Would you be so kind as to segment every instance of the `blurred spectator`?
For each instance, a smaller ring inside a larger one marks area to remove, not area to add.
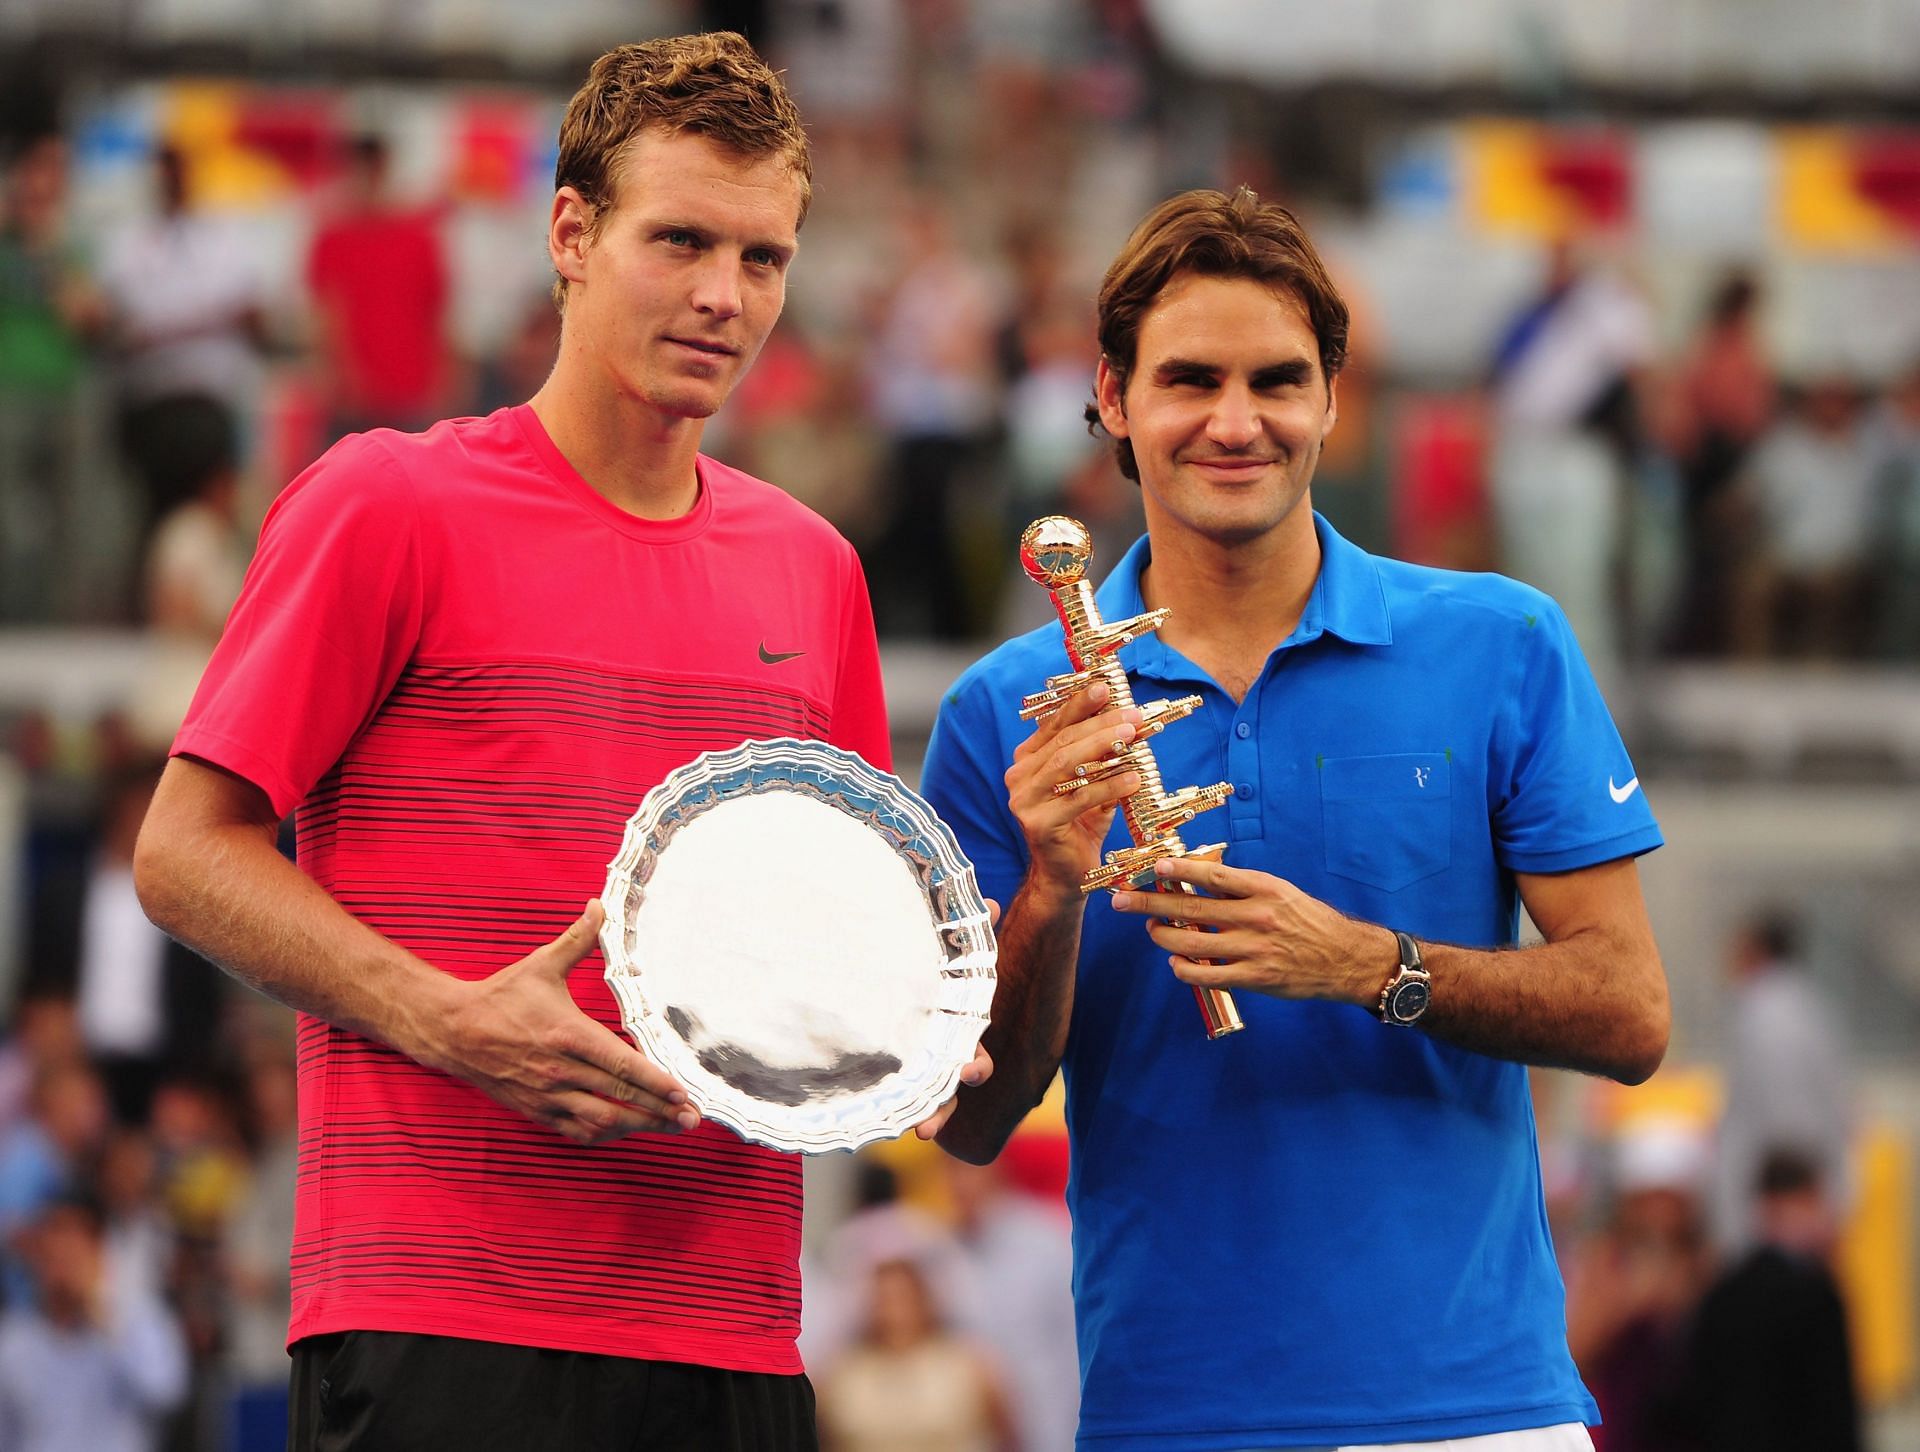
[[[228,1369],[234,1384],[235,1452],[270,1452],[283,1446],[288,1414],[289,1358],[285,1347],[291,1316],[290,1255],[293,1235],[297,1137],[294,1066],[287,1060],[270,1060],[255,1066],[248,1079],[254,1146],[249,1190],[236,1208],[227,1236],[227,1281],[231,1297]]]
[[[171,1224],[159,1203],[156,1153],[153,1141],[144,1129],[121,1127],[110,1133],[101,1156],[97,1177],[98,1192],[105,1221],[106,1250],[113,1282],[127,1296],[159,1298],[168,1290],[174,1253],[174,1238]]]
[[[28,1116],[0,1142],[0,1304],[21,1305],[31,1294],[31,1282],[20,1256],[22,1233],[54,1202],[84,1186],[101,1146],[108,1124],[107,1100],[98,1075],[80,1058],[51,1062],[40,1070],[30,1096]]]
[[[980,607],[962,562],[964,519],[979,514],[980,500],[962,500],[963,486],[974,483],[998,416],[994,363],[995,299],[987,274],[965,255],[955,238],[945,204],[933,197],[918,197],[903,214],[905,270],[882,305],[870,376],[874,417],[890,443],[885,523],[879,539],[866,557],[877,620],[883,633],[964,640],[974,632]]]
[[[155,1093],[151,1127],[157,1153],[162,1202],[177,1235],[171,1282],[172,1301],[187,1347],[190,1370],[185,1426],[203,1442],[227,1418],[229,1410],[222,1355],[227,1328],[228,1287],[224,1235],[249,1191],[248,1169],[239,1127],[240,1106],[225,1084],[209,1077],[183,1076],[166,1079]]]
[[[790,329],[772,335],[758,362],[730,400],[728,430],[739,437],[724,448],[727,459],[759,477],[778,476],[785,491],[832,522],[859,550],[870,550],[882,523],[881,473],[884,463],[881,445],[863,409],[862,380],[858,364],[846,357],[818,355]]]
[[[1496,558],[1486,476],[1488,419],[1485,400],[1475,393],[1408,393],[1398,399],[1392,431],[1391,553],[1407,561],[1458,570],[1481,571],[1492,569]],[[1342,419],[1334,428],[1336,436],[1345,426],[1344,388],[1340,403]]]
[[[42,620],[53,611],[64,583],[59,574],[81,524],[74,491],[82,456],[82,418],[76,405],[85,377],[87,336],[100,326],[103,306],[68,231],[66,144],[56,135],[31,139],[6,161],[0,189],[0,622]]]
[[[889,183],[897,175],[909,134],[908,57],[913,10],[892,0],[773,0],[773,51],[794,97],[808,119],[808,130],[824,166],[831,159],[843,161],[836,174],[855,187]]]
[[[219,1078],[203,1072],[169,1076],[155,1091],[150,1124],[158,1154],[163,1195],[170,1214],[183,1236],[212,1243],[218,1240],[248,1190],[249,1174],[239,1119],[243,1109]]]
[[[173,419],[172,460],[165,496],[155,502],[162,512],[146,546],[144,565],[144,617],[152,632],[144,666],[131,687],[126,708],[130,730],[144,753],[162,759],[176,734],[241,587],[252,543],[239,521],[238,439],[232,413],[214,399],[188,396],[177,401]]]
[[[435,210],[400,205],[389,193],[390,152],[384,139],[368,134],[351,143],[344,190],[337,210],[319,225],[307,261],[307,278],[315,310],[322,381],[332,438],[378,426],[420,431],[442,417],[449,394],[450,360],[446,332],[449,276]]]
[[[821,1442],[826,1452],[993,1452],[1018,1446],[998,1377],[986,1358],[973,1346],[942,1328],[925,1272],[910,1259],[883,1260],[871,1270],[864,1331],[858,1340],[827,1368],[820,1381],[818,1401]]]
[[[1685,356],[1673,387],[1671,428],[1683,492],[1683,597],[1673,625],[1673,648],[1684,654],[1723,654],[1736,643],[1735,611],[1747,603],[1739,589],[1752,543],[1753,520],[1736,485],[1749,454],[1773,419],[1778,390],[1758,327],[1759,287],[1751,275],[1740,271],[1728,277],[1715,292],[1704,325]]]
[[[162,1416],[181,1401],[186,1382],[186,1366],[177,1328],[163,1306],[152,1298],[128,1294],[108,1276],[100,1208],[75,1197],[49,1205],[31,1228],[29,1256],[38,1293],[35,1303],[11,1308],[0,1322],[0,1452],[149,1452],[158,1448]]]
[[[1603,1229],[1571,1257],[1567,1278],[1569,1346],[1605,1420],[1594,1436],[1599,1452],[1687,1452],[1680,1405],[1686,1383],[1688,1335],[1692,1316],[1712,1270],[1705,1220],[1708,1147],[1702,1132],[1681,1123],[1656,1120],[1626,1130],[1617,1149],[1614,1213]]]
[[[177,471],[168,483],[170,495],[159,501],[161,514],[147,549],[145,567],[145,622],[162,634],[211,647],[216,642],[238,593],[249,555],[249,541],[239,525],[238,439],[232,414],[214,399],[184,398],[176,414]]]
[[[1838,1288],[1829,1265],[1838,1229],[1833,1206],[1823,1191],[1818,1159],[1789,1150],[1773,1149],[1764,1157],[1757,1183],[1758,1245],[1713,1284],[1700,1308],[1693,1338],[1691,1404],[1704,1452],[1859,1452],[1862,1442],[1847,1322]]]
[[[544,291],[529,297],[517,321],[497,351],[480,368],[476,383],[475,413],[482,415],[529,400],[539,389],[554,367],[560,334],[560,316],[549,295]],[[747,382],[756,375],[750,372]]]
[[[42,989],[24,994],[15,1007],[8,1036],[0,1044],[0,1144],[30,1113],[33,1086],[41,1071],[50,1065],[78,1057],[82,1052],[76,1009],[71,996]]]
[[[1007,1397],[1020,1446],[1035,1452],[1065,1452],[1074,1445],[1078,1416],[1079,1369],[1071,1286],[1072,1261],[1069,1223],[1063,1203],[1047,1206],[1009,1186],[999,1163],[979,1167],[948,1157],[943,1163],[955,1220],[957,1282],[952,1301],[954,1325],[992,1352],[1005,1377]]]
[[[1108,452],[1088,435],[1081,412],[1090,394],[1099,352],[1090,300],[1067,290],[1054,240],[1042,236],[1018,239],[1017,298],[999,342],[1005,380],[1013,529],[1007,537],[1008,548],[1031,519],[1060,509],[1067,484],[1093,454],[1105,456]]]
[[[104,771],[98,826],[89,853],[41,883],[40,910],[50,923],[42,935],[48,957],[42,968],[76,984],[79,1030],[108,1086],[115,1116],[123,1123],[145,1123],[156,1082],[166,1068],[201,1063],[210,1052],[222,991],[219,973],[150,924],[133,893],[132,852],[159,773],[158,762],[142,757]]]
[[[142,771],[109,791],[103,834],[86,883],[81,911],[77,982],[81,1032],[107,1083],[117,1119],[125,1123],[144,1123],[167,1050],[166,977],[169,940],[147,920],[133,891],[132,852],[158,774]],[[194,1025],[192,1032],[204,1033],[204,1025]]]
[[[116,345],[121,442],[131,471],[145,493],[143,535],[168,504],[190,492],[180,486],[182,416],[203,411],[205,399],[213,399],[237,419],[251,418],[258,386],[258,351],[266,336],[261,290],[252,248],[234,224],[191,207],[187,161],[182,153],[168,146],[155,154],[158,211],[110,238],[100,276],[110,307]]]
[[[804,1353],[809,1365],[828,1365],[859,1332],[867,1312],[865,1301],[875,1266],[891,1260],[910,1260],[945,1290],[956,1283],[958,1250],[947,1227],[929,1213],[901,1200],[898,1178],[890,1166],[870,1156],[857,1159],[851,1211],[827,1238],[815,1267],[820,1273],[804,1287]]]
[[[961,9],[968,27],[965,42],[979,99],[976,123],[965,131],[974,144],[972,165],[977,179],[1027,206],[1044,206],[1057,197],[1068,179],[1072,159],[1069,106],[1076,88],[1062,82],[1090,57],[1092,37],[1088,5],[1072,3],[1038,3],[1034,0],[973,0]]]
[[[1875,511],[1876,455],[1855,385],[1839,377],[1817,380],[1757,446],[1748,470],[1761,522],[1763,583],[1757,623],[1764,634],[1760,643],[1769,651],[1826,658],[1859,656],[1866,645],[1871,583],[1866,570]]]
[[[1639,436],[1634,392],[1655,348],[1651,313],[1639,292],[1612,272],[1582,263],[1568,240],[1552,249],[1544,289],[1511,320],[1496,349],[1492,372],[1497,431],[1492,481],[1502,569],[1550,593],[1563,608],[1595,673],[1604,679],[1619,660],[1618,582],[1628,483],[1623,463]]]
[[[1911,662],[1920,658],[1920,362],[1915,362],[1891,388],[1873,423],[1876,466],[1875,578],[1881,592],[1875,643],[1877,655]]]
[[[1815,1153],[1821,1180],[1842,1203],[1849,1197],[1849,1154],[1854,1128],[1851,1079],[1845,1045],[1829,1005],[1805,972],[1799,923],[1778,912],[1764,912],[1738,930],[1730,949],[1732,996],[1726,1066],[1726,1103],[1719,1135],[1716,1228],[1719,1243],[1735,1252],[1751,1243],[1754,1231],[1749,1219],[1752,1192],[1769,1146],[1800,1145]]]

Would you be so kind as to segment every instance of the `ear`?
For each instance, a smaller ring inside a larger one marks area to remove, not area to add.
[[[550,217],[548,240],[550,258],[555,271],[570,284],[584,282],[586,256],[590,246],[593,209],[573,186],[563,186],[554,195]]]
[[[1322,442],[1330,434],[1337,420],[1338,411],[1337,392],[1338,380],[1337,376],[1328,380],[1328,406],[1322,429]]]
[[[1104,355],[1098,361],[1096,375],[1096,401],[1102,426],[1111,437],[1122,440],[1130,435],[1124,401],[1124,394],[1118,377]]]

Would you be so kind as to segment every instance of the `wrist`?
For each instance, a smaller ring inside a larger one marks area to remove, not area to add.
[[[1348,977],[1346,1001],[1365,1009],[1370,1013],[1377,1013],[1383,992],[1399,971],[1400,953],[1397,937],[1393,930],[1371,923],[1357,923],[1356,945],[1348,960],[1351,970]]]
[[[1025,913],[1049,921],[1077,920],[1084,910],[1086,895],[1081,889],[1079,876],[1061,880],[1044,871],[1037,864],[1030,871],[1015,899]]]
[[[391,1047],[429,1068],[449,1072],[458,1056],[452,1050],[471,999],[471,985],[454,976],[422,964],[424,971],[413,975],[408,991],[396,1002],[388,1033],[384,1036]]]

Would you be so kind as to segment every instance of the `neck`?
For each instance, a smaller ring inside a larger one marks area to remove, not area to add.
[[[568,359],[564,345],[561,360],[529,404],[557,449],[588,484],[617,507],[640,518],[654,520],[676,519],[693,509],[699,489],[695,463],[705,420],[667,415],[649,403],[586,376],[578,361]]]
[[[1173,615],[1158,634],[1171,648],[1208,667],[1223,657],[1250,656],[1262,660],[1297,628],[1319,573],[1321,554],[1309,504],[1303,499],[1283,525],[1257,540],[1228,546],[1183,530],[1154,530],[1151,507],[1148,520],[1153,556],[1140,584],[1147,608],[1171,607]]]

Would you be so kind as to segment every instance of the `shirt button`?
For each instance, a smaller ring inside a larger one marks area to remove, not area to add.
[[[1248,782],[1242,782],[1235,785],[1235,795],[1247,799],[1252,799],[1255,794],[1253,785]]]
[[[1237,736],[1241,739],[1247,739],[1251,734],[1251,727],[1249,723],[1241,722],[1236,725],[1235,730]]]

